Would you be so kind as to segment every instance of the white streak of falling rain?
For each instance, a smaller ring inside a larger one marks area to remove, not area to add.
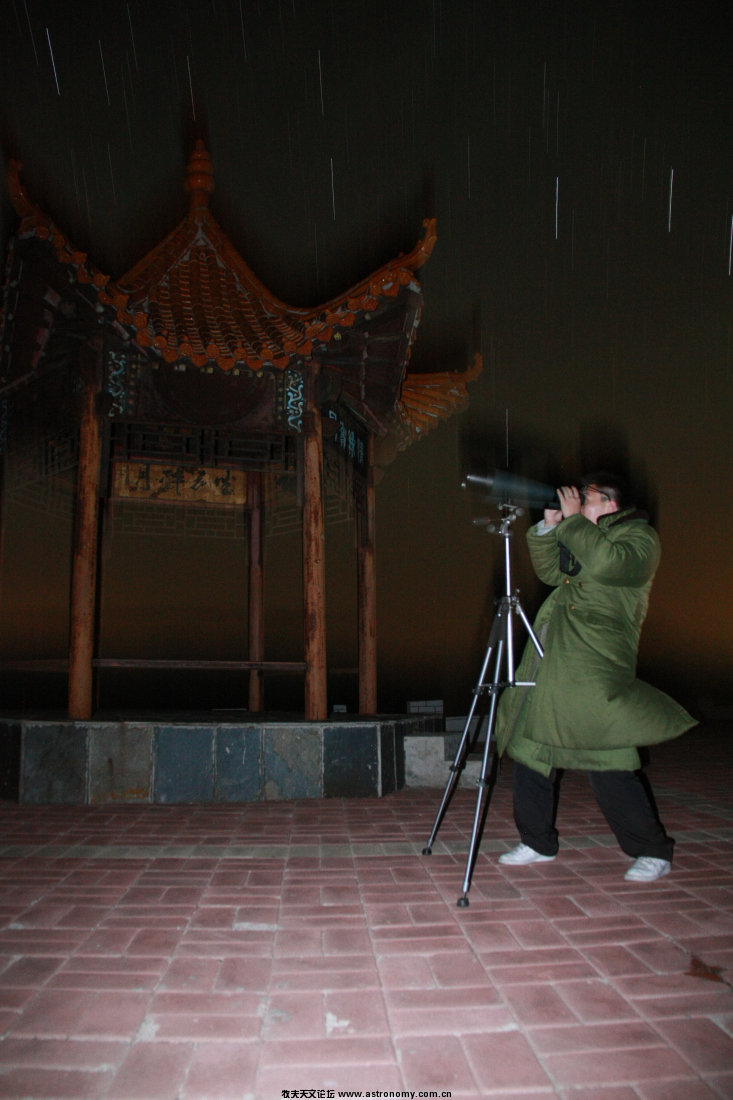
[[[124,76],[124,70],[123,72],[122,83],[123,101],[125,113],[129,143],[131,151],[133,148],[133,142],[132,131],[127,94]]]
[[[671,232],[672,206],[674,173],[674,169],[670,168],[669,188],[668,211],[668,232]]]
[[[34,37],[33,30],[28,10],[27,4],[24,0],[24,6],[29,29],[32,46],[37,67],[39,64],[39,60]]]
[[[70,157],[72,172],[72,176],[77,204],[81,204],[81,196],[75,155],[72,148],[70,151]]]
[[[111,148],[109,141],[107,144],[108,158],[113,199],[113,203],[116,207],[117,201],[114,174],[112,159]]]
[[[186,58],[187,62],[188,76],[191,101],[192,109],[192,116],[195,122],[196,116],[191,74],[190,59],[188,54]]]
[[[106,97],[108,106],[111,106],[106,70],[104,59],[102,44],[101,40],[98,41],[102,71],[104,82]]]
[[[53,70],[57,93],[60,97],[60,90],[52,46],[48,27],[46,27],[46,33]]]
[[[319,261],[318,238],[318,232],[317,223],[314,223],[314,245],[316,273],[316,286],[318,286],[320,282]]]
[[[90,202],[85,168],[82,168],[82,176],[87,216],[90,238],[91,240],[92,232],[92,224]]]
[[[127,8],[128,19],[130,30],[130,35],[132,46],[132,51],[136,69],[139,68],[135,44],[132,21],[129,2]]]
[[[470,135],[467,136],[467,167],[468,189],[468,199],[471,200],[471,150]]]
[[[559,208],[559,177],[556,177],[555,192],[555,239],[558,240]]]
[[[320,90],[321,116],[325,116],[325,112],[323,92],[322,67],[321,62],[321,52],[319,48],[318,53],[319,86]]]
[[[294,163],[292,143],[291,119],[289,114],[286,115],[287,133],[288,156],[291,173],[294,170]]]
[[[133,106],[135,105],[135,88],[132,70],[130,64],[129,55],[128,51],[125,51],[125,66],[123,72],[123,80],[122,78],[123,90],[125,87],[125,71],[126,71],[129,83],[131,99]]]
[[[647,140],[645,137],[643,145],[642,165],[641,178],[641,199],[644,200],[645,192],[646,157],[647,147]]]
[[[245,63],[248,59],[247,56],[247,52],[245,34],[243,11],[242,4],[242,0],[239,0],[240,22],[242,40]]]
[[[333,158],[331,157],[330,161],[331,177],[332,202],[333,218],[334,222],[336,219],[335,194],[334,169]]]

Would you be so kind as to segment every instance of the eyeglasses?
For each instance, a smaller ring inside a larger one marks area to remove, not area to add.
[[[606,500],[610,502],[611,498],[608,493],[593,485],[581,487],[580,492],[581,499],[584,504],[588,493],[597,493]]]

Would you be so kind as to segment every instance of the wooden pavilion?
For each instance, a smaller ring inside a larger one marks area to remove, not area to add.
[[[305,674],[305,719],[322,720],[327,715],[327,686],[324,542],[324,466],[337,467],[340,490],[349,495],[357,523],[359,714],[377,711],[375,532],[375,453],[405,448],[467,403],[467,385],[482,369],[478,355],[466,371],[411,374],[408,368],[423,301],[416,272],[430,257],[436,238],[435,221],[424,222],[424,235],[411,252],[390,261],[344,293],[316,308],[294,308],[281,302],[262,285],[226,237],[209,210],[214,178],[209,153],[199,140],[188,163],[185,181],[190,206],[184,220],[133,268],[116,281],[98,269],[32,200],[22,184],[19,163],[11,160],[7,186],[20,223],[9,248],[1,327],[0,396],[6,495],[18,490],[29,467],[42,476],[63,464],[74,473],[74,516],[68,655],[55,661],[15,662],[14,667],[68,669],[68,718],[87,721],[94,711],[94,671],[103,668],[199,667],[244,669],[249,673],[249,710],[263,710],[263,675],[271,670]],[[98,561],[105,499],[244,508],[248,543],[249,652],[245,661],[101,659],[97,651]],[[291,475],[302,525],[304,654],[302,662],[265,660],[263,522],[282,474]]]

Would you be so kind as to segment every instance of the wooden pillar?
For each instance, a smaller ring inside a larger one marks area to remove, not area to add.
[[[3,395],[0,399],[0,596],[2,595],[3,587],[4,544],[5,534],[5,456],[8,446],[9,425],[8,420],[8,395]]]
[[[247,475],[247,496],[249,523],[248,527],[249,545],[248,570],[248,609],[249,661],[264,661],[264,580],[263,557],[262,475],[254,472]],[[263,711],[264,699],[263,670],[252,669],[249,674],[249,711],[258,712]]]
[[[91,717],[93,709],[93,678],[92,661],[94,656],[97,588],[100,476],[102,440],[101,419],[98,408],[100,342],[93,346],[86,348],[83,354],[88,357],[82,372],[85,382],[82,404],[76,490],[76,505],[71,582],[68,713],[71,719],[85,720]]]
[[[359,714],[377,714],[376,604],[375,537],[376,516],[373,462],[373,439],[370,435],[368,447],[368,463],[364,513],[360,520],[357,536],[357,560],[358,648],[359,690]]]
[[[4,514],[4,452],[0,449],[0,598],[2,597],[3,591],[3,583],[4,579],[3,574],[4,550],[5,519]]]
[[[324,527],[322,426],[318,397],[319,365],[311,361],[306,382],[306,392],[303,447],[303,563],[304,589],[304,644],[306,668],[305,679],[305,719],[315,721],[327,718],[327,690]]]

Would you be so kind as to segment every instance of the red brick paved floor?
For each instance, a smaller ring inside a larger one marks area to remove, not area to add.
[[[558,861],[528,869],[501,868],[495,856],[514,844],[508,766],[494,792],[466,910],[458,907],[476,793],[459,790],[441,828],[432,857],[422,857],[442,791],[404,791],[386,798],[218,806],[0,807],[0,1097],[83,1100],[276,1100],[287,1095],[340,1096],[340,1090],[463,1097],[677,1100],[733,1096],[733,729],[710,725],[656,751],[649,772],[668,831],[678,840],[674,873],[648,887],[623,882],[627,862],[609,835],[582,776],[566,776],[558,821],[563,844]]]

